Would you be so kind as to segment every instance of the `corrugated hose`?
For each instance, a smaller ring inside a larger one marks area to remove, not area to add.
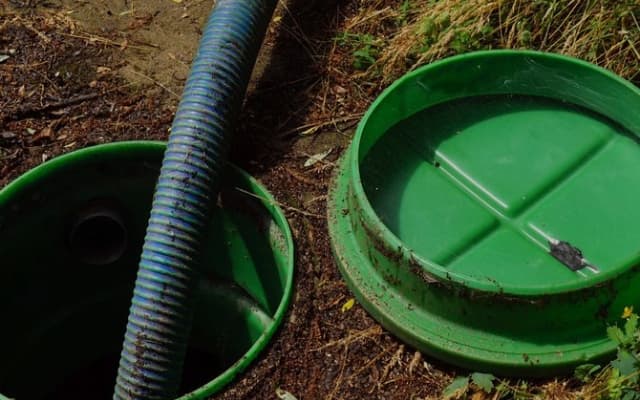
[[[113,399],[169,399],[177,397],[193,317],[194,291],[199,275],[198,269],[204,233],[207,229],[218,192],[219,177],[226,163],[227,150],[258,51],[277,0],[218,0],[208,20],[172,126],[155,192],[131,305]]]

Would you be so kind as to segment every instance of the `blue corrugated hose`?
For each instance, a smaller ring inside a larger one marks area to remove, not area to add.
[[[218,0],[206,26],[174,120],[155,193],[137,277],[117,377],[114,399],[170,399],[176,396],[180,382],[187,343],[191,329],[194,298],[193,294],[198,275],[197,267],[200,256],[203,236],[218,189],[220,171],[224,167],[229,140],[262,39],[277,0]]]

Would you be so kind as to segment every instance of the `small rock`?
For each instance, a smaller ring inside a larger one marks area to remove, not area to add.
[[[2,131],[4,132],[0,132],[0,137],[4,139],[8,139],[15,138],[17,135],[15,133],[8,131]]]
[[[0,54],[0,63],[1,63],[9,59],[10,57],[10,55],[8,55]]]

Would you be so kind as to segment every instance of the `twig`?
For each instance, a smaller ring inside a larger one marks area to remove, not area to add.
[[[13,114],[12,119],[17,120],[29,117],[38,115],[42,113],[69,106],[95,99],[95,98],[99,97],[99,93],[94,93],[90,94],[82,95],[71,98],[57,102],[45,104],[45,105],[37,107],[26,107],[18,110]]]
[[[322,215],[312,213],[290,206],[281,203],[275,200],[271,200],[247,191],[243,189],[236,187],[235,189],[240,192],[269,203],[269,204],[278,206],[286,210],[290,211],[309,217],[319,219],[325,219]]]
[[[344,375],[344,370],[346,366],[347,359],[348,353],[348,346],[349,345],[345,344],[343,349],[340,366],[340,371],[335,383],[334,387],[327,398],[327,400],[333,400],[334,396],[338,391],[342,383]]]
[[[309,350],[312,352],[316,352],[331,347],[338,345],[347,345],[356,341],[363,338],[372,337],[378,336],[383,334],[382,328],[378,326],[374,326],[360,331],[350,333],[347,337],[340,339],[332,341],[314,349]]]
[[[94,35],[90,35],[88,36],[84,35],[80,35],[62,32],[59,32],[61,35],[75,38],[82,39],[92,42],[99,42],[104,44],[121,48],[123,46],[122,42],[118,42],[102,37]],[[127,44],[127,47],[140,50],[148,50],[148,48],[146,47]],[[160,46],[154,44],[143,42],[135,41],[143,45],[154,48],[159,48]],[[130,39],[126,39],[127,41]]]
[[[180,95],[163,84],[146,75],[143,74],[132,69],[131,72],[132,72],[137,75],[150,81],[166,91],[175,97],[179,99]]]
[[[19,23],[23,26],[30,30],[43,40],[46,44],[51,42],[51,38],[50,38],[42,32],[35,28],[32,24],[28,23],[27,23],[21,19],[20,19]]]
[[[351,381],[356,377],[363,371],[369,368],[372,364],[376,362],[385,355],[389,353],[389,349],[384,349],[379,353],[362,367],[355,372],[349,376],[348,381]]]
[[[285,171],[296,180],[304,184],[310,185],[319,188],[324,188],[326,185],[323,184],[305,176],[302,174],[288,167],[285,167]]]
[[[278,136],[285,136],[294,133],[306,130],[309,131],[314,132],[323,127],[331,125],[336,123],[352,121],[361,118],[363,114],[361,113],[348,116],[342,118],[332,119],[328,121],[317,123],[308,123],[286,131],[278,134]]]
[[[404,351],[404,345],[400,344],[397,350],[392,357],[389,362],[385,365],[381,376],[378,382],[379,387],[383,385],[383,382],[388,376],[391,371],[396,365],[400,364],[401,358]]]

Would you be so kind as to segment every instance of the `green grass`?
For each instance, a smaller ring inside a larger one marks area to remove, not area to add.
[[[560,53],[584,59],[609,69],[627,79],[640,84],[640,2],[635,0],[409,0],[367,1],[341,35],[340,45],[350,48],[353,66],[359,70],[367,70],[367,79],[382,78],[381,83],[387,84],[408,71],[426,63],[449,56],[476,50],[505,48],[530,49]]]

